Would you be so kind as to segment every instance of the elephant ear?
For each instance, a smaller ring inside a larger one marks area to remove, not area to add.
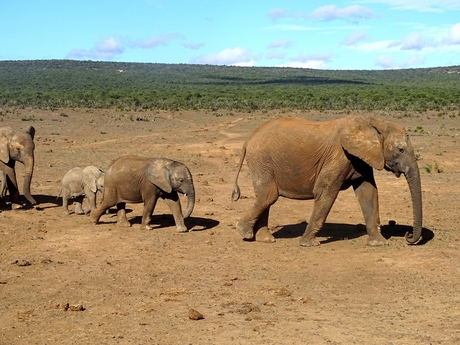
[[[380,140],[380,130],[376,119],[372,119],[361,117],[352,117],[347,119],[339,131],[340,141],[343,148],[349,153],[359,158],[374,168],[380,170],[384,168],[384,160],[382,143]]]
[[[89,166],[85,168],[84,168],[82,173],[83,175],[83,181],[84,185],[88,186],[91,191],[91,192],[96,193],[97,191],[97,186],[96,182],[97,178],[100,174],[99,169],[96,167]]]
[[[6,136],[2,135],[0,135],[0,160],[5,163],[9,163],[8,162],[10,159],[9,151],[8,146],[8,140]]]
[[[170,173],[167,167],[167,162],[163,159],[154,159],[147,165],[146,170],[146,174],[149,181],[156,186],[165,192],[168,193],[172,192],[172,187],[170,181]]]
[[[35,128],[33,126],[29,126],[26,130],[26,133],[30,135],[30,136],[33,141],[35,134]]]

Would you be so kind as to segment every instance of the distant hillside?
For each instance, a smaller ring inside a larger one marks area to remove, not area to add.
[[[166,109],[170,110],[191,109],[232,109],[244,111],[278,109],[295,109],[404,110],[420,111],[431,110],[460,110],[460,66],[416,69],[367,71],[355,70],[321,70],[286,68],[240,67],[197,65],[78,61],[68,60],[35,60],[31,61],[0,61],[0,104],[5,107],[49,107],[53,108],[74,107],[138,109]]]

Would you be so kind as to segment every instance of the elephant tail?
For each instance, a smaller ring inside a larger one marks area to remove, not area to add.
[[[234,189],[232,193],[232,201],[235,202],[239,200],[240,196],[240,189],[238,185],[238,180],[239,174],[241,170],[243,162],[245,158],[246,152],[246,148],[247,144],[246,142],[243,146],[241,153],[241,155],[237,170],[236,172],[234,185]]]
[[[58,192],[60,193],[56,196],[56,200],[58,200],[61,195],[62,191],[62,189]]]

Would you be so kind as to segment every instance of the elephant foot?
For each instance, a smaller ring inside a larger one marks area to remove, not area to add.
[[[253,240],[254,238],[254,234],[252,229],[249,229],[249,230],[241,225],[241,220],[236,224],[236,228],[239,234],[246,240]]]
[[[388,245],[388,241],[382,236],[379,233],[379,236],[374,236],[370,237],[367,243],[367,245],[372,246],[377,246]]]
[[[184,225],[179,225],[181,226],[176,226],[176,231],[180,233],[184,233],[189,231],[188,230],[186,226]]]
[[[255,236],[255,240],[259,242],[272,243],[276,242],[276,240],[272,234],[270,232],[267,227],[262,227],[256,232]]]
[[[139,228],[141,230],[153,230],[154,228],[154,226],[149,224],[141,224]]]
[[[310,238],[309,236],[305,236],[305,235],[301,237],[300,241],[300,245],[304,247],[308,247],[319,246],[320,244],[320,242],[314,238]]]
[[[14,210],[20,209],[24,207],[23,206],[22,204],[12,203],[11,205],[11,209]]]
[[[131,227],[131,225],[129,221],[125,219],[117,221],[117,226],[122,227]],[[147,230],[150,230],[150,228],[147,224]],[[142,229],[142,224],[141,227]]]

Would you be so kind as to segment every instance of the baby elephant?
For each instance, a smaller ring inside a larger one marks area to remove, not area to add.
[[[109,208],[117,204],[117,225],[129,228],[130,224],[126,217],[125,208],[126,202],[135,203],[144,202],[141,229],[151,229],[150,223],[152,214],[159,197],[165,200],[173,215],[178,232],[186,232],[187,228],[183,222],[193,211],[195,200],[195,191],[191,173],[184,164],[165,158],[146,158],[132,155],[122,156],[113,162],[110,167],[106,170],[105,177],[104,193],[102,202],[96,209],[91,212],[91,222],[98,223],[101,215]],[[178,192],[187,195],[188,204],[183,216]]]
[[[62,187],[60,193],[62,195],[63,209],[64,213],[69,214],[68,205],[68,200],[75,197],[75,214],[87,214],[92,210],[96,208],[96,195],[97,191],[103,192],[104,182],[104,172],[96,166],[88,166],[84,168],[76,167],[68,171],[64,176],[62,180]],[[83,198],[86,196],[90,204],[83,211],[82,206]]]

